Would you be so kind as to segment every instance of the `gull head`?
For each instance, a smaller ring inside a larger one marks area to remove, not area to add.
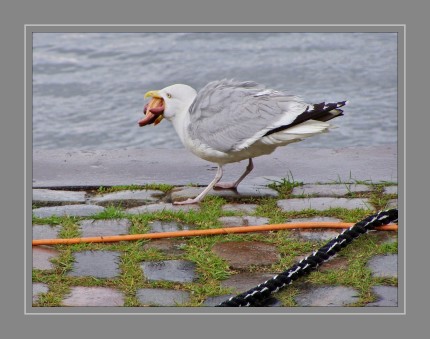
[[[171,121],[176,117],[187,111],[198,93],[192,87],[182,84],[176,84],[167,87],[160,90],[150,91],[145,94],[145,98],[151,97],[151,100],[145,105],[144,110],[145,117],[138,122],[140,126],[151,124],[157,125],[164,118]]]

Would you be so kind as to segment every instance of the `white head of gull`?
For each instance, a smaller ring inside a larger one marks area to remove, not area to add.
[[[269,89],[257,83],[249,81],[220,80],[211,82],[198,92],[188,85],[176,84],[157,91],[149,91],[144,96],[153,98],[144,107],[145,117],[139,121],[139,125],[158,124],[164,117],[171,122],[184,146],[198,157],[217,164],[218,169],[214,179],[196,198],[175,203],[186,204],[199,203],[212,188],[225,189],[236,189],[239,184],[253,169],[252,158],[272,153],[276,148],[327,131],[330,126],[327,121],[339,116],[343,115],[342,106],[346,105],[346,101],[331,103],[308,104],[299,97],[280,91]],[[234,182],[220,183],[223,173],[223,165],[240,161],[248,158],[248,165],[242,175]]]

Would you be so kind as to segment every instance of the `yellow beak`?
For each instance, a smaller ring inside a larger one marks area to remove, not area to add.
[[[158,98],[163,98],[160,95],[158,90],[153,90],[155,91],[149,91],[145,93],[144,97],[145,99],[149,97]]]

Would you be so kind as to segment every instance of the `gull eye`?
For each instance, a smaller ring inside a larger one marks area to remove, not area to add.
[[[173,96],[169,93],[166,94],[167,98],[169,98],[169,99]]]

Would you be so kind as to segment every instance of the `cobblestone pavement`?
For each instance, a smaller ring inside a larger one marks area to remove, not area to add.
[[[262,232],[247,237],[214,238],[210,245],[202,245],[201,255],[190,256],[190,248],[197,245],[187,238],[165,239],[117,245],[107,244],[92,244],[68,246],[33,246],[33,306],[40,306],[213,306],[231,296],[249,289],[270,278],[276,273],[284,270],[338,234],[338,230],[296,230],[285,233],[288,239],[280,241],[274,232]],[[104,193],[90,190],[33,189],[33,239],[102,236],[147,232],[152,233],[204,228],[204,224],[193,222],[202,210],[201,205],[181,206],[171,204],[195,195],[201,188],[182,186],[169,191],[142,189]],[[388,307],[397,306],[397,247],[394,251],[390,244],[397,244],[397,233],[375,232],[365,236],[365,241],[350,244],[351,249],[348,255],[334,258],[317,269],[317,275],[299,280],[269,300],[266,307],[297,306],[347,306]],[[239,191],[212,191],[209,195],[224,199],[215,220],[219,226],[232,227],[270,224],[271,220],[259,206],[262,198],[274,201],[271,207],[282,215],[297,215],[282,222],[327,221],[344,221],[337,217],[328,215],[327,211],[365,211],[369,214],[376,210],[370,194],[375,188],[370,184],[308,184],[297,186],[287,198],[276,190],[258,184],[239,187]],[[361,264],[359,271],[373,284],[364,290],[342,278],[354,264],[354,251],[359,251],[358,246],[373,246],[374,253]],[[397,185],[383,186],[382,194],[390,198],[386,207],[397,207]],[[203,269],[206,259],[224,266],[230,273],[226,276],[213,271],[208,278],[209,268]],[[116,217],[109,214],[115,209],[122,212]],[[332,283],[334,275],[341,279]],[[392,249],[384,252],[383,247]],[[313,211],[306,214],[299,211]]]

